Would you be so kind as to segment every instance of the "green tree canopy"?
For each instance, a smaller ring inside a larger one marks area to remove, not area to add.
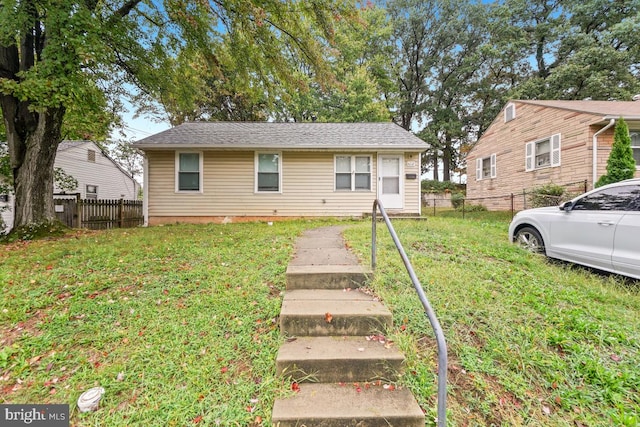
[[[285,1],[271,2],[244,0],[187,2],[178,0],[153,1],[123,0],[109,2],[66,0],[5,0],[0,7],[0,105],[3,115],[16,200],[15,225],[20,226],[55,219],[52,195],[54,174],[53,164],[58,143],[66,136],[104,136],[116,117],[120,97],[135,88],[138,97],[135,101],[143,106],[150,100],[162,102],[174,123],[197,116],[198,112],[185,113],[202,94],[203,77],[219,81],[222,88],[216,95],[236,103],[252,95],[249,90],[255,82],[260,82],[268,98],[282,87],[293,87],[301,83],[287,66],[286,56],[297,56],[312,69],[315,82],[331,81],[332,74],[324,59],[335,33],[334,21],[350,19],[354,7],[346,0]],[[202,73],[193,76],[186,71],[193,65],[204,68]],[[233,82],[229,81],[230,73],[234,73]],[[255,105],[255,98],[246,102]]]

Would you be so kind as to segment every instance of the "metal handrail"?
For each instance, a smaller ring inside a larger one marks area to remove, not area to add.
[[[421,301],[436,337],[438,352],[438,372],[437,425],[440,427],[446,426],[446,400],[447,392],[446,388],[447,366],[447,349],[444,334],[435,313],[430,304],[398,237],[388,216],[381,202],[377,199],[373,202],[372,217],[372,249],[371,266],[374,271],[376,267],[376,227],[377,217],[376,213],[379,208],[393,240]]]

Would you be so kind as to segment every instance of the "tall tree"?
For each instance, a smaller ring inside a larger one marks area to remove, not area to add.
[[[637,29],[640,25],[640,1],[581,0],[506,0],[496,11],[500,24],[509,28],[509,49],[519,49],[519,63],[523,71],[517,88],[512,96],[528,99],[628,99],[640,90],[640,74],[637,67],[640,62],[640,38]]]
[[[335,77],[334,81],[317,84],[313,83],[313,70],[295,58],[291,58],[290,67],[295,70],[302,82],[310,82],[295,92],[280,92],[279,101],[274,107],[273,116],[280,120],[339,122],[390,121],[391,116],[387,102],[387,97],[394,92],[388,64],[393,51],[389,43],[390,26],[386,18],[386,11],[375,6],[369,2],[358,9],[357,20],[340,20],[336,25],[336,35],[330,48],[330,54],[328,62]]]
[[[267,2],[246,0],[184,2],[176,0],[155,1],[127,0],[108,2],[69,0],[5,0],[0,7],[0,104],[5,124],[16,199],[15,210],[16,227],[55,219],[53,200],[53,164],[57,147],[63,136],[63,119],[78,105],[89,111],[97,107],[89,101],[105,97],[105,87],[130,85],[149,97],[157,96],[167,89],[166,64],[175,59],[180,51],[192,49],[202,54],[210,68],[222,72],[217,49],[225,38],[229,41],[235,70],[245,75],[254,74],[264,76],[264,80],[293,83],[281,55],[283,39],[316,70],[315,78],[328,78],[330,72],[324,64],[325,40],[333,38],[333,21],[352,12],[346,0],[333,0]]]
[[[406,0],[397,0],[389,3],[390,14],[394,23],[394,43],[400,45],[397,68],[400,98],[397,120],[405,129],[414,130],[424,127],[418,134],[432,146],[426,154],[432,165],[434,178],[438,180],[438,164],[442,159],[444,180],[450,180],[452,170],[458,165],[460,146],[466,142],[472,132],[470,115],[474,85],[481,79],[482,64],[484,60],[479,48],[488,39],[486,5],[460,0],[432,0],[428,1]]]

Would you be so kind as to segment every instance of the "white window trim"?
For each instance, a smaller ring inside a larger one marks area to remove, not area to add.
[[[493,179],[497,177],[497,164],[496,166],[497,159],[497,155],[494,153],[489,156],[485,157],[477,158],[476,161],[476,181],[484,180],[489,179]],[[489,176],[484,176],[483,171],[483,163],[485,159],[490,159],[490,172]]]
[[[98,192],[99,188],[97,185],[91,184],[85,184],[85,199],[89,199],[89,195],[91,195],[93,200],[97,200],[98,198]],[[91,193],[88,191],[89,187],[93,187],[95,188],[95,192]],[[95,198],[92,197],[95,196]]]
[[[508,103],[505,108],[504,113],[504,122],[506,123],[511,121],[515,119],[516,117],[516,107],[514,103]],[[510,119],[509,117],[509,111],[512,111]]]
[[[260,151],[254,153],[254,194],[282,194],[283,191],[282,186],[282,178],[283,172],[282,167],[283,159],[282,152],[278,151]],[[258,191],[258,181],[259,155],[262,154],[278,155],[278,191]]]
[[[180,150],[175,152],[175,175],[174,179],[175,183],[175,193],[186,194],[203,194],[203,177],[204,173],[203,166],[203,151]],[[199,190],[179,190],[179,182],[180,154],[192,154],[196,152],[199,156]]]
[[[639,134],[640,136],[640,130],[634,130],[636,129],[631,130],[630,128],[629,133],[630,138],[633,134]],[[639,150],[640,152],[640,146],[633,146],[632,144],[632,152],[636,151],[634,150]],[[640,164],[636,164],[636,170],[640,170]]]
[[[358,154],[343,153],[339,154],[334,154],[334,171],[333,176],[334,180],[334,184],[333,186],[334,192],[359,192],[364,193],[369,192],[373,192],[373,156],[370,154]],[[337,189],[337,181],[336,177],[337,173],[337,157],[351,157],[351,190],[343,189]],[[370,177],[369,182],[369,189],[355,189],[355,157],[368,157],[369,161],[369,175]]]
[[[545,138],[540,139],[526,143],[525,152],[525,172],[544,169],[553,167],[557,167],[561,165],[561,134],[557,133]],[[535,162],[535,147],[540,143],[544,142],[549,141],[550,150],[549,154],[550,158],[549,164],[544,166],[536,167]]]

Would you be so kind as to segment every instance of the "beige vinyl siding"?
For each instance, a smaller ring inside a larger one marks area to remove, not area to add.
[[[255,193],[255,151],[203,151],[204,164],[202,193],[185,194],[175,192],[175,151],[150,151],[146,152],[148,163],[148,213],[150,218],[169,217],[197,217],[244,216],[251,217],[340,216],[357,216],[370,212],[377,193],[377,157],[375,153],[356,153],[372,155],[372,191],[334,191],[334,152],[310,152],[282,151],[282,193]],[[416,213],[419,209],[419,180],[406,182],[406,206]],[[416,170],[419,175],[419,160]]]
[[[404,181],[404,208],[402,211],[403,214],[419,214],[420,212],[421,201],[420,180],[420,152],[415,153],[405,153],[404,158],[404,169],[402,178]],[[406,174],[415,174],[417,179],[406,179]]]

